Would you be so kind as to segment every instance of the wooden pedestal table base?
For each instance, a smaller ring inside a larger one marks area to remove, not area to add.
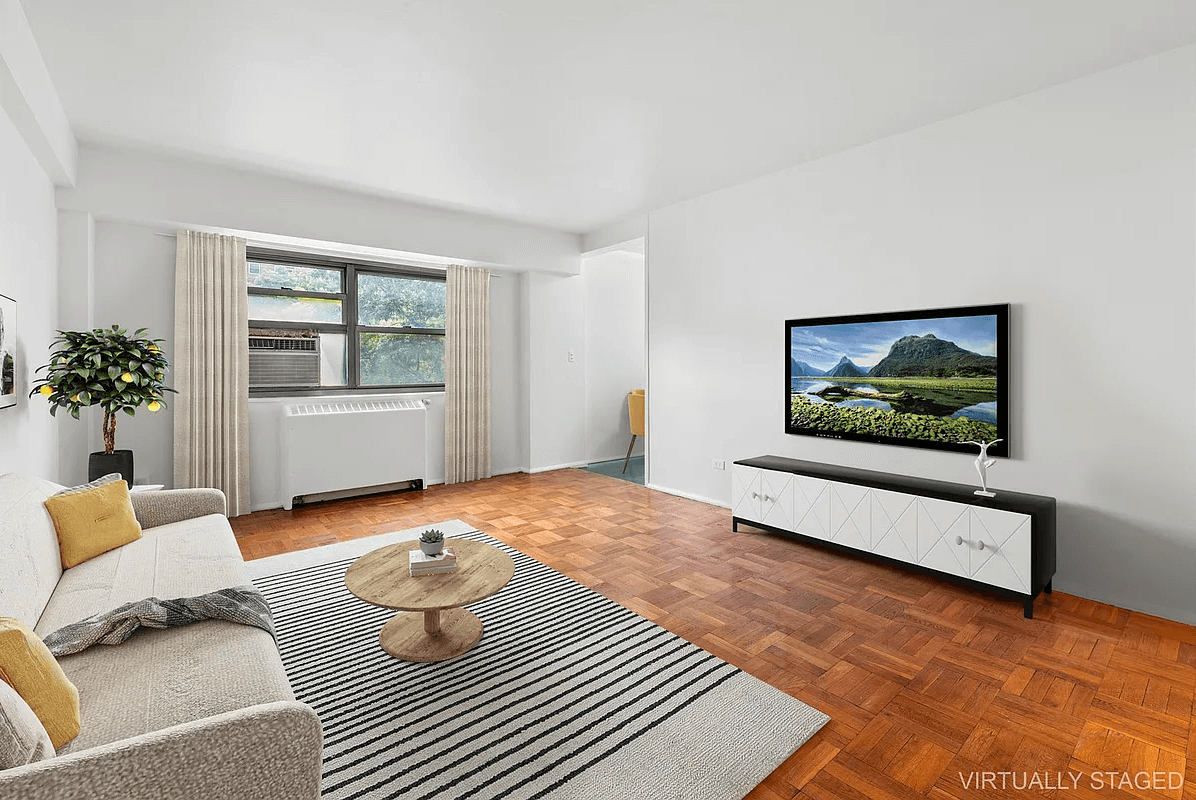
[[[479,618],[462,607],[489,597],[504,587],[514,574],[514,564],[510,557],[490,545],[467,540],[449,539],[444,544],[457,554],[457,570],[451,573],[411,577],[408,570],[408,551],[418,548],[418,542],[404,542],[381,548],[358,559],[346,572],[345,583],[350,592],[369,603],[410,613],[400,613],[385,624],[379,636],[381,646],[387,653],[402,660],[425,662],[444,661],[463,654],[481,639],[484,629]]]
[[[483,625],[477,616],[462,608],[426,611],[421,615],[414,612],[399,613],[382,628],[379,638],[382,648],[396,658],[407,661],[430,662],[444,661],[462,654],[474,646],[483,636]]]

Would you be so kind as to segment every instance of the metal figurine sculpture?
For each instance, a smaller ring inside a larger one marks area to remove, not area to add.
[[[972,444],[980,447],[980,453],[974,462],[981,481],[981,488],[973,493],[976,495],[991,498],[996,496],[995,492],[992,492],[987,489],[987,469],[995,464],[997,460],[988,457],[987,451],[989,447],[999,442],[1003,441],[1003,439],[998,439],[990,442],[965,441],[964,444]]]

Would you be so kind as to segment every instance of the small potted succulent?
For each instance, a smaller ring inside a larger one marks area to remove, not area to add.
[[[431,556],[439,555],[442,551],[444,543],[444,534],[440,531],[436,529],[428,529],[422,533],[419,539],[420,547],[424,554]]]

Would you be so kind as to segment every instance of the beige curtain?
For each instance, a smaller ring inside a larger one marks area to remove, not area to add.
[[[447,311],[444,366],[445,372],[445,408],[446,484],[477,480],[491,476],[490,313],[489,270],[450,266],[447,277]]]
[[[231,517],[249,512],[248,384],[248,309],[246,282],[245,239],[181,230],[177,234],[175,306],[174,384],[179,393],[174,401],[174,481],[177,488],[213,487],[224,491]]]

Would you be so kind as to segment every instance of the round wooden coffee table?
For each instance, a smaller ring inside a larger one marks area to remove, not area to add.
[[[346,572],[345,583],[351,593],[370,604],[406,612],[423,612],[422,617],[413,613],[400,613],[384,625],[379,636],[382,648],[392,656],[406,661],[433,662],[448,660],[464,653],[481,639],[484,627],[478,617],[462,607],[495,594],[509,582],[515,572],[511,557],[491,545],[462,539],[445,539],[445,545],[457,555],[457,568],[455,572],[412,577],[409,573],[409,551],[419,547],[418,541],[402,542],[375,550],[357,559]]]

